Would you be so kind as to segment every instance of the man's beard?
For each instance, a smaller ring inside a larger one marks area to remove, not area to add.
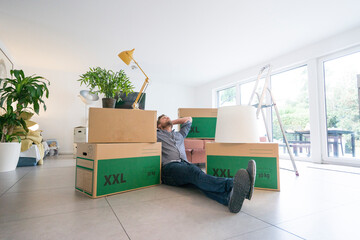
[[[169,125],[172,130],[173,124],[171,120],[168,121],[162,124],[162,128],[165,129],[169,127]]]

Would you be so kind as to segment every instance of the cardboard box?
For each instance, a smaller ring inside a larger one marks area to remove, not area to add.
[[[217,108],[179,108],[178,110],[178,114],[179,118],[184,117],[192,117],[193,119],[192,126],[187,138],[213,139],[215,138],[216,125],[217,117]]]
[[[156,116],[157,112],[153,111],[129,109],[120,109],[98,108],[90,108],[89,113],[89,125],[88,142],[95,143],[133,143],[137,142],[141,143],[146,142],[156,142],[157,140]]]
[[[206,169],[207,173],[214,176],[225,177],[233,177],[240,168],[247,168],[248,161],[251,159],[255,160],[257,168],[257,174],[255,182],[255,187],[258,189],[263,189],[280,191],[279,166],[278,143],[207,143],[205,144],[207,158]]]
[[[92,198],[96,198],[126,191],[133,190],[150,186],[160,184],[161,164],[161,143],[125,143],[103,144],[77,143],[76,175],[75,186],[77,191],[84,193]]]

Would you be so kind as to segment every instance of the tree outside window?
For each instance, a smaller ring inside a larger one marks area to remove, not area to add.
[[[222,90],[218,91],[218,107],[227,106],[236,105],[236,88],[235,86]]]

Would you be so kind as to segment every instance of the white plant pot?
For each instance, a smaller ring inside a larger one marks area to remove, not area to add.
[[[7,142],[5,143],[0,143],[0,172],[3,172],[12,171],[16,169],[19,159],[20,151],[21,147],[21,143],[15,142]]]

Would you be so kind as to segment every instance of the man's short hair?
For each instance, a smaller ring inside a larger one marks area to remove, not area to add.
[[[158,127],[160,123],[160,119],[165,116],[167,115],[163,114],[159,116],[157,120],[157,127]]]

